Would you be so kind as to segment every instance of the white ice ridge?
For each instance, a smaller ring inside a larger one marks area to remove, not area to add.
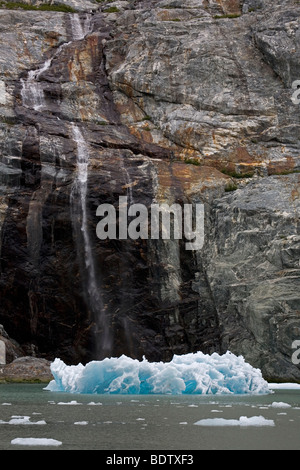
[[[69,366],[59,359],[55,359],[51,366],[51,371],[54,378],[45,389],[51,391],[63,391],[73,393],[98,394],[222,394],[266,394],[271,393],[266,382],[263,378],[260,370],[254,368],[244,360],[242,356],[237,357],[229,351],[223,355],[215,353],[208,355],[198,352],[179,356],[175,354],[171,362],[158,362],[152,363],[144,358],[140,361],[124,356],[117,358],[107,358],[101,361],[92,361],[85,365],[80,364]]]

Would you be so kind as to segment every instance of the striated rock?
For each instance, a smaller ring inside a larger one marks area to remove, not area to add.
[[[287,375],[294,380],[299,380],[299,370],[291,363],[292,347],[292,338],[299,337],[300,331],[299,314],[299,295],[297,291],[300,280],[299,258],[300,254],[299,220],[300,212],[299,190],[300,186],[300,174],[272,177],[248,184],[244,189],[237,191],[218,201],[213,208],[211,234],[209,238],[214,241],[205,247],[205,269],[210,287],[218,309],[220,325],[222,332],[222,345],[224,350],[236,351],[262,370],[266,378],[284,380]]]
[[[228,12],[223,9],[223,14],[215,15],[210,6],[189,4],[182,8],[177,8],[176,2],[159,4],[161,8],[131,12],[126,15],[126,28],[122,29],[122,19],[116,21],[117,35],[107,46],[107,64],[111,84],[124,121],[138,134],[144,138],[146,127],[148,138],[172,148],[177,158],[193,157],[218,167],[240,172],[254,170],[261,174],[274,173],[276,167],[280,169],[299,168],[298,138],[299,107],[293,105],[291,83],[299,73],[295,43],[297,39],[297,7],[293,4],[292,11],[286,3],[282,6],[274,6],[274,2],[266,7],[270,19],[268,24],[263,9],[233,19],[227,18]],[[289,68],[292,74],[286,83],[282,83],[279,67]],[[291,38],[283,41],[287,27]],[[128,38],[127,32],[130,25],[133,32]],[[274,20],[281,23],[271,29]],[[145,122],[141,113],[150,118]],[[279,57],[285,58],[281,67]],[[267,49],[268,37],[272,45]],[[272,33],[276,30],[277,37]]]
[[[65,4],[75,7],[76,13],[0,9],[0,322],[20,346],[19,354],[42,356],[48,360],[58,357],[69,363],[85,362],[109,355],[145,356],[150,360],[169,360],[174,355],[200,350],[205,353],[230,351],[240,354],[272,380],[300,380],[300,368],[292,362],[292,342],[299,338],[299,107],[292,100],[294,80],[300,79],[298,55],[300,7],[292,1],[220,0],[87,2],[71,0]],[[140,203],[150,209],[152,203],[203,203],[205,207],[205,238],[203,250],[186,251],[184,240],[99,240],[96,235],[97,209],[100,204],[112,204],[118,209],[120,196],[127,196],[129,204]],[[27,2],[39,6],[45,1]],[[31,368],[28,358],[22,366]]]

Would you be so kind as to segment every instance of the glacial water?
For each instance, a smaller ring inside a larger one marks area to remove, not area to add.
[[[36,449],[49,450],[79,450],[134,451],[131,455],[138,455],[138,450],[171,451],[177,454],[181,451],[213,450],[264,449],[291,450],[300,448],[300,390],[275,390],[272,394],[249,396],[199,396],[183,395],[179,396],[165,395],[91,395],[44,391],[45,385],[35,384],[0,384],[0,450]],[[232,421],[237,422],[242,417],[250,418],[257,417],[255,426],[249,419],[248,425],[229,425]],[[195,424],[207,419],[211,419],[208,425]],[[43,442],[42,446],[29,445],[35,442]],[[42,441],[31,441],[30,438],[43,439]],[[19,442],[27,445],[14,444]]]

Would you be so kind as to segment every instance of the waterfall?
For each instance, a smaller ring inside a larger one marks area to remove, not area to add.
[[[102,336],[100,340],[101,344],[101,352],[105,352],[109,353],[111,346],[111,342],[109,332],[109,326],[106,318],[106,314],[97,276],[93,253],[93,249],[88,228],[87,205],[88,166],[89,164],[89,152],[88,147],[80,129],[77,125],[72,124],[72,134],[77,147],[77,175],[71,193],[71,197],[72,219],[76,234],[77,243],[82,241],[83,245],[86,290],[88,294],[88,304],[95,318],[98,329],[102,331]]]
[[[72,14],[74,15],[70,15],[70,17],[72,33],[73,40],[81,40],[85,38],[85,36],[91,32],[91,15],[87,14],[85,15],[85,19],[83,20],[83,24],[78,14]]]
[[[39,79],[42,73],[43,73],[50,68],[53,59],[48,59],[41,67],[36,70],[29,71],[27,80],[21,80],[22,86],[21,93],[23,105],[28,108],[31,108],[37,111],[42,109],[45,105],[45,101],[44,94],[41,82],[39,82]]]
[[[28,72],[27,80],[21,79],[22,89],[21,88],[22,103],[25,107],[39,111],[43,110],[46,106],[42,82],[39,81],[42,74],[47,71],[50,67],[54,58],[58,56],[64,48],[68,46],[71,42],[66,42],[60,46],[52,57],[46,60],[44,64],[36,70],[32,70]],[[91,21],[92,15],[86,14],[82,24],[81,20],[78,14],[70,14],[69,16],[71,24],[72,34],[72,40],[83,40],[91,31]]]
[[[97,286],[94,262],[93,257],[92,248],[88,231],[86,199],[87,193],[88,171],[89,154],[87,146],[79,127],[73,124],[72,127],[73,138],[77,146],[77,176],[72,189],[71,198],[71,203],[79,208],[79,213],[81,220],[81,227],[80,227],[82,234],[84,243],[85,265],[88,272],[88,291],[90,296],[95,296],[97,292]]]
[[[133,183],[131,179],[130,175],[125,165],[123,156],[122,158],[121,156],[121,166],[124,173],[125,178],[125,182],[126,182],[125,186],[127,190],[127,195],[129,202],[129,204],[130,206],[134,204],[133,192],[132,189]]]
[[[81,263],[82,276],[87,305],[96,325],[100,344],[98,352],[102,355],[109,355],[111,350],[111,343],[110,330],[100,288],[101,283],[98,278],[91,237],[90,238],[87,205],[89,151],[88,146],[78,125],[72,124],[72,137],[76,144],[77,174],[71,190],[70,200],[72,221],[77,248]],[[37,68],[29,71],[26,79],[21,79],[21,96],[23,106],[40,112],[47,112],[47,104],[44,93],[44,85],[42,75],[50,69],[54,59],[60,55],[63,49],[71,45],[73,41],[82,41],[92,30],[92,14],[69,14],[68,19],[71,26],[71,41],[62,43],[55,51],[53,55]],[[35,249],[40,242],[40,232],[36,236],[32,229],[39,219],[40,213],[38,212],[28,220],[29,248],[32,256],[36,258]],[[32,204],[35,210],[40,210],[39,205],[36,209]]]

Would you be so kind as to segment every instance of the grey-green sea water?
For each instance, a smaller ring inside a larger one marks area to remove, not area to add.
[[[300,390],[276,390],[273,394],[258,396],[165,396],[89,395],[79,395],[44,391],[44,385],[36,384],[0,384],[0,450],[36,449],[75,450],[159,450],[163,451],[194,450],[241,450],[276,449],[288,450],[300,449]],[[275,423],[271,426],[201,426],[194,424],[200,420],[213,418],[212,424],[218,418],[238,420],[242,415],[248,418],[258,416]],[[13,444],[16,442],[30,444],[29,438],[45,439],[42,446]],[[47,445],[51,443],[50,438],[60,444],[54,447]]]

